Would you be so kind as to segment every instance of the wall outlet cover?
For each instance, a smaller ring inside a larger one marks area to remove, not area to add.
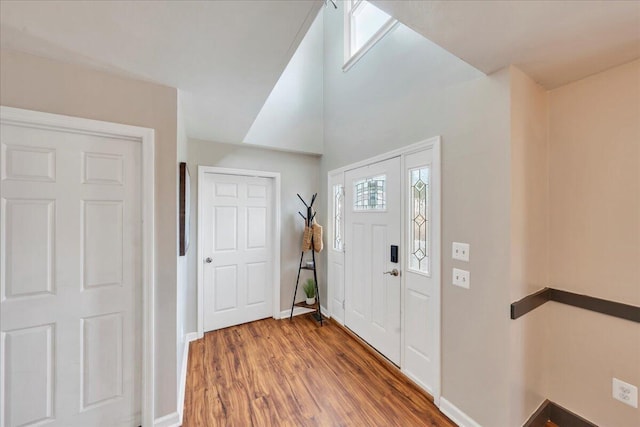
[[[638,388],[633,385],[620,380],[616,378],[613,378],[613,398],[635,408],[638,408]]]

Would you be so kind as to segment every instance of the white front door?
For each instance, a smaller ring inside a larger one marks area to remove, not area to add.
[[[204,312],[204,331],[209,331],[273,316],[273,272],[274,266],[273,239],[280,237],[274,236],[273,217],[273,179],[224,174],[204,173],[201,185],[203,224],[203,248]]]
[[[400,275],[396,276],[387,273],[395,269],[399,271],[402,264],[391,262],[390,255],[392,245],[400,247],[401,233],[400,168],[400,157],[390,159],[349,171],[345,173],[345,308],[345,325],[394,363],[400,365],[401,335],[400,327],[401,289]]]
[[[0,126],[1,158],[1,236],[0,240],[1,336],[0,364],[1,427],[43,424],[57,426],[136,426],[140,424],[141,366],[141,188],[141,150],[138,142],[57,130],[41,129],[4,124]]]

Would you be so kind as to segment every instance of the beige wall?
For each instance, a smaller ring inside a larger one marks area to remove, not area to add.
[[[155,175],[156,197],[155,223],[156,227],[156,360],[156,397],[155,416],[159,417],[176,411],[176,267],[177,250],[176,243],[176,90],[171,88],[120,77],[79,66],[67,64],[13,51],[1,50],[0,55],[0,105],[145,127],[155,129],[156,171]]]
[[[304,224],[297,211],[304,211],[304,207],[296,195],[297,192],[308,201],[314,193],[319,191],[320,186],[319,165],[319,156],[275,151],[251,146],[226,144],[190,139],[188,145],[189,168],[191,172],[192,192],[192,228],[191,241],[193,246],[188,255],[189,267],[189,289],[187,293],[187,312],[190,313],[187,326],[188,332],[197,330],[196,315],[196,303],[197,255],[195,248],[197,241],[197,191],[198,165],[275,172],[281,173],[281,285],[280,311],[290,308],[300,259],[301,241]],[[303,298],[303,294],[299,288],[298,301]],[[320,214],[319,203],[313,204]]]
[[[548,98],[547,92],[516,67],[510,68],[511,103],[511,218],[510,285],[509,290],[510,300],[514,301],[548,286],[548,224],[549,204],[548,181],[548,140],[547,136]],[[542,307],[510,323],[510,426],[520,426],[536,410],[546,397],[545,375],[547,351],[542,351],[545,347],[547,306]]]
[[[562,87],[550,92],[549,135],[550,201],[550,251],[549,274],[552,287],[640,306],[640,60],[627,64]],[[612,376],[640,386],[640,324],[550,302],[548,309],[549,325],[549,398],[600,425],[627,427],[640,425],[640,411],[612,399]]]

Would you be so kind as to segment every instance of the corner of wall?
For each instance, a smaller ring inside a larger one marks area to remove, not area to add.
[[[511,301],[515,301],[548,285],[548,219],[549,209],[548,166],[548,96],[547,91],[514,65],[509,68],[510,75],[511,195],[510,230],[510,276],[509,293]],[[547,397],[546,372],[546,336],[547,324],[545,312],[548,307],[542,307],[526,316],[510,321],[510,344],[510,425],[522,425]]]

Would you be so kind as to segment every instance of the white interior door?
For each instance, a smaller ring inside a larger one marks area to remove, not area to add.
[[[280,236],[274,236],[273,217],[273,179],[246,176],[205,173],[202,184],[203,222],[203,240],[204,330],[209,331],[269,317],[273,315],[273,276],[274,262],[273,239]]]
[[[3,124],[0,129],[1,155],[1,236],[0,240],[1,336],[1,426],[43,425],[59,426],[135,426],[140,425],[141,337],[141,203],[140,143],[64,131],[33,128]]]
[[[400,246],[401,232],[400,169],[400,156],[345,172],[345,291],[345,325],[384,355],[395,364],[400,365],[401,341],[400,321],[401,295],[401,277],[385,273],[395,269],[399,271],[401,264],[390,262],[390,249],[392,245]]]
[[[403,371],[435,397],[438,398],[439,382],[440,274],[439,177],[438,163],[434,162],[434,147],[405,156],[404,172],[405,212],[405,233],[406,256],[404,262],[404,278],[405,282],[404,301],[404,354]]]

